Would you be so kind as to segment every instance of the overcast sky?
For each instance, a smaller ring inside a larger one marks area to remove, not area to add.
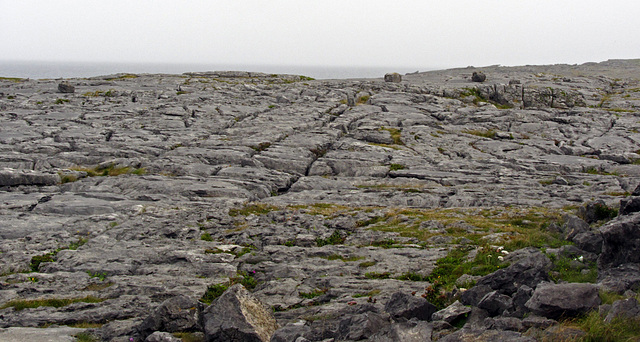
[[[530,0],[394,0],[339,0],[306,1],[302,0],[197,0],[187,1],[165,0],[113,0],[105,1],[77,0],[0,0],[0,60],[39,60],[117,62],[200,63],[345,66],[441,67],[567,63],[579,63],[617,58],[640,58],[640,1],[636,0]]]

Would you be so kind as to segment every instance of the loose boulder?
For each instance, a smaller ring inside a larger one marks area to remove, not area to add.
[[[395,292],[387,303],[384,310],[392,316],[396,320],[409,320],[413,318],[426,321],[431,319],[432,314],[437,311],[436,307],[425,299],[421,297],[417,297],[400,292]]]
[[[640,210],[640,197],[634,197],[630,198],[626,198],[621,200],[620,203],[619,215],[627,215],[635,212],[639,212]]]
[[[475,82],[483,82],[486,80],[486,76],[484,73],[480,72],[473,72],[472,77],[472,81]]]
[[[566,283],[562,284],[542,283],[536,288],[533,295],[526,305],[533,313],[545,317],[555,319],[563,317],[574,317],[597,308],[601,303],[596,286],[592,284],[580,283]]]
[[[277,323],[270,310],[269,310],[240,284],[236,284],[229,288],[208,307],[204,311],[202,317],[206,341],[251,342],[268,342],[278,327]]]
[[[202,305],[194,299],[184,296],[177,296],[166,300],[147,317],[138,328],[139,334],[144,338],[150,335],[154,332],[160,331],[169,333],[173,332],[194,331],[200,330],[199,321],[199,315],[202,310]]]
[[[384,77],[385,82],[398,83],[399,83],[402,81],[402,77],[400,74],[396,73],[386,73]]]
[[[61,93],[74,93],[75,91],[75,87],[68,82],[66,81],[64,81],[58,84],[58,91]]]
[[[640,213],[635,213],[627,216],[622,216],[615,220],[610,222],[604,226],[600,227],[600,232],[603,238],[602,251],[598,259],[598,268],[603,269],[610,268],[629,263],[635,264],[640,263]]]

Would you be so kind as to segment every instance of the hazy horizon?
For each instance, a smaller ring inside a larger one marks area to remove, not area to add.
[[[475,1],[455,0],[446,2],[407,0],[390,3],[379,0],[326,1],[322,2],[275,0],[268,2],[257,0],[234,1],[230,0],[177,2],[166,0],[111,1],[98,3],[75,0],[27,0],[16,2],[0,0],[0,44],[5,47],[0,53],[0,61],[40,61],[90,63],[285,65],[290,66],[424,68],[434,69],[472,66],[505,65],[578,64],[615,59],[640,58],[640,46],[638,42],[640,2],[628,0],[613,0],[606,3],[594,0],[568,0],[560,2],[548,0],[508,2],[496,0]]]

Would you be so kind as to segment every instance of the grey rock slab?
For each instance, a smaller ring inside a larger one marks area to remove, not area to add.
[[[471,312],[471,308],[462,304],[457,300],[454,303],[443,309],[436,312],[432,314],[431,320],[438,321],[445,321],[451,324],[458,319],[462,317],[466,317]]]
[[[26,341],[35,342],[71,342],[76,341],[75,335],[85,331],[87,329],[73,328],[67,327],[37,328],[14,327],[11,327],[0,330],[0,342],[7,342]]]

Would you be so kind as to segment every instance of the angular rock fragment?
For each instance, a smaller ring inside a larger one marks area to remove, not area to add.
[[[533,295],[526,305],[533,313],[542,316],[549,318],[556,319],[563,317],[574,317],[580,314],[584,314],[590,310],[596,309],[601,302],[598,294],[598,290],[596,286],[592,284],[580,283],[571,283],[557,284],[546,283],[538,285]]]
[[[269,310],[240,284],[236,284],[229,288],[208,307],[204,311],[202,315],[203,326],[205,335],[207,341],[252,342],[267,342],[279,327],[270,310]]]
[[[191,298],[184,296],[176,296],[165,301],[148,316],[138,328],[141,337],[145,338],[154,332],[161,331],[170,333],[173,332],[196,331],[201,329],[199,322],[199,315],[203,308],[201,303]]]
[[[442,320],[447,322],[451,324],[452,323],[462,317],[466,317],[472,310],[471,307],[466,306],[462,304],[457,300],[446,308],[436,312],[432,315],[431,320],[436,321]]]
[[[437,311],[435,306],[422,297],[417,297],[401,292],[396,292],[391,297],[385,306],[385,311],[391,315],[393,319],[400,320],[404,319],[408,320],[415,318],[426,321],[430,320],[433,313]]]

